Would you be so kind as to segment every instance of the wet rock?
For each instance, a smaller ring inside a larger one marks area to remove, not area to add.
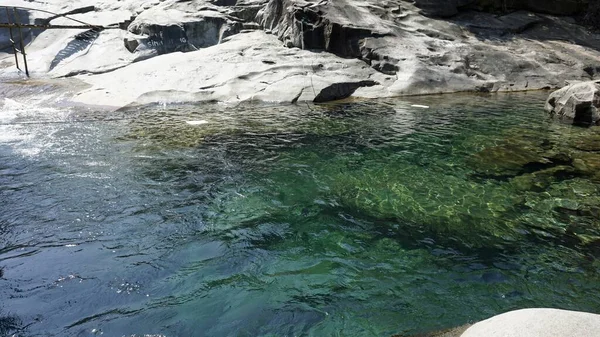
[[[600,122],[600,114],[597,109],[600,105],[600,81],[589,81],[587,82],[577,82],[569,85],[550,94],[549,98],[546,102],[545,109],[553,115],[563,120],[569,121],[576,125],[581,125],[585,126],[594,125]]]

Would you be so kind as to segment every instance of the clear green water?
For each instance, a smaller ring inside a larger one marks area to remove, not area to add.
[[[460,325],[513,309],[528,307],[555,307],[600,313],[600,193],[596,171],[600,153],[600,133],[592,129],[578,129],[548,119],[540,106],[547,93],[493,96],[455,95],[318,106],[167,106],[106,113],[12,109],[6,105],[0,114],[0,263],[0,335],[35,336],[260,336],[389,336],[402,333],[407,335]],[[427,104],[431,109],[414,108],[410,104]],[[208,123],[193,126],[185,122],[202,120]]]

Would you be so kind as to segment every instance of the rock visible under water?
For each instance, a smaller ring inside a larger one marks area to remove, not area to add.
[[[549,166],[553,161],[543,156],[543,152],[538,148],[529,148],[521,144],[507,143],[500,145],[486,148],[472,156],[469,162],[479,175],[496,177],[513,176]]]
[[[600,153],[588,152],[583,152],[574,154],[573,166],[582,174],[589,177],[596,182],[600,182]]]

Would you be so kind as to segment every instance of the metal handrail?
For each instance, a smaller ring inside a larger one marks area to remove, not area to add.
[[[23,57],[24,64],[27,77],[29,77],[28,65],[27,64],[26,54],[23,43],[23,37],[21,28],[19,24],[20,20],[20,16],[18,13],[17,8],[13,7],[13,12],[14,16],[13,20],[19,32],[20,42],[20,50],[16,48],[15,44],[14,37],[12,30],[12,27],[9,27],[9,32],[11,45],[15,56],[15,61],[17,69],[21,70],[19,66],[17,53],[20,53]],[[7,19],[10,26],[11,17],[9,7],[5,7],[7,15]]]
[[[74,19],[68,16],[69,13],[73,14],[73,11],[62,14],[40,9],[16,6],[0,6],[0,8],[5,8],[7,15],[7,23],[0,23],[0,28],[8,28],[9,32],[11,45],[15,56],[15,62],[17,69],[21,70],[19,66],[17,53],[23,55],[23,60],[27,77],[29,77],[29,74],[25,49],[22,28],[37,29],[116,29],[120,27],[111,26],[93,25],[80,20]],[[21,23],[21,18],[18,12],[19,9],[29,11],[36,11],[53,15],[41,24]],[[49,24],[50,21],[58,17],[62,17],[80,24],[81,25],[55,25]],[[13,29],[18,29],[20,41],[19,44],[20,49],[16,47],[16,45],[13,34]],[[13,19],[11,20],[10,8],[12,9],[13,15]]]

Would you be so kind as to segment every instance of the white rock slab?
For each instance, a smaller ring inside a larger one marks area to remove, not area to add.
[[[596,337],[600,336],[600,315],[582,312],[570,311],[555,309],[536,308],[534,309],[525,309],[508,312],[480,322],[475,324],[464,332],[460,337]]]

